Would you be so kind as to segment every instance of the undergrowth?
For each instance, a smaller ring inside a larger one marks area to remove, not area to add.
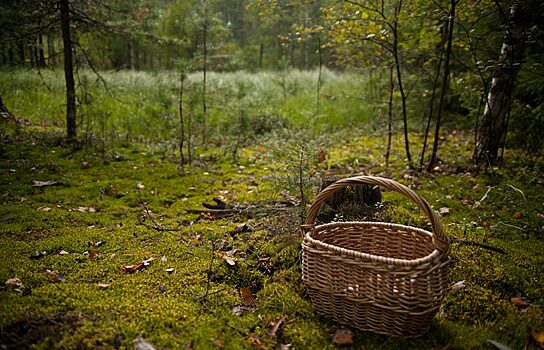
[[[409,169],[404,158],[403,139],[395,134],[389,168],[383,160],[385,134],[372,132],[372,127],[354,128],[351,120],[331,117],[329,125],[308,123],[312,110],[293,112],[290,103],[303,98],[292,94],[306,78],[302,72],[290,77],[241,75],[252,87],[239,96],[268,95],[272,102],[286,98],[285,104],[264,114],[286,121],[281,128],[270,127],[261,137],[239,147],[235,158],[221,141],[198,147],[198,156],[193,165],[180,166],[174,132],[162,134],[174,120],[172,77],[162,74],[124,72],[125,83],[113,79],[114,73],[105,73],[112,91],[118,86],[132,86],[135,90],[98,104],[108,94],[92,92],[83,113],[94,108],[93,119],[104,113],[104,125],[89,130],[106,133],[75,147],[64,144],[63,135],[53,121],[60,120],[61,101],[57,94],[32,90],[22,77],[13,76],[1,83],[11,91],[3,99],[15,113],[34,122],[18,131],[7,126],[2,130],[0,152],[0,280],[7,283],[0,290],[0,343],[4,348],[65,349],[129,349],[138,335],[164,349],[190,348],[273,349],[290,343],[292,349],[335,349],[332,339],[335,329],[346,328],[315,313],[301,279],[300,224],[307,207],[298,206],[297,192],[278,186],[285,164],[277,150],[309,137],[319,158],[303,169],[312,180],[363,173],[389,177],[407,185],[427,199],[436,211],[440,211],[446,232],[452,240],[451,255],[456,260],[450,272],[451,288],[427,335],[414,340],[405,340],[354,330],[354,349],[492,349],[491,339],[515,349],[537,349],[529,333],[544,329],[543,242],[544,163],[541,157],[530,157],[507,149],[504,164],[477,175],[470,172],[471,139],[461,131],[444,133],[438,167],[430,174]],[[404,196],[384,191],[382,217],[392,222],[431,229],[426,217]],[[237,77],[211,76],[212,89],[226,92],[223,100],[215,100],[238,112],[238,98],[228,101],[229,92],[242,87],[233,82]],[[202,203],[233,204],[234,210],[222,216],[210,214]],[[219,130],[230,119],[217,109],[209,124]],[[340,80],[352,92],[356,83],[330,71],[324,81]],[[298,127],[312,124],[331,132],[318,136]],[[270,326],[283,316],[283,330],[269,334]],[[148,92],[149,103],[137,98],[136,86]],[[259,109],[250,101],[243,102],[249,116]],[[421,143],[420,134],[410,133],[413,144]],[[272,92],[264,84],[267,79],[276,85]],[[155,123],[164,123],[162,131],[152,130]],[[317,188],[305,192],[311,201]],[[334,115],[323,106],[323,115]],[[332,100],[329,108],[342,105]],[[41,109],[29,106],[32,99]],[[380,121],[372,121],[379,132]],[[52,91],[62,86],[50,84]]]

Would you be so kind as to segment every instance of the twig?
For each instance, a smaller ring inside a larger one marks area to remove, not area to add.
[[[499,223],[505,226],[513,228],[520,230],[523,230],[523,228],[521,228],[521,227],[510,224],[505,223],[501,221],[499,221]]]
[[[481,203],[486,199],[489,193],[493,187],[490,187],[490,189],[489,187],[484,195],[478,202]]]
[[[454,239],[450,242],[453,243],[459,243],[472,246],[476,246],[485,249],[493,251],[502,254],[507,254],[507,252],[500,248],[484,244],[478,242],[472,241],[465,239]]]
[[[137,190],[137,194],[139,202],[139,203],[144,209],[144,214],[145,212],[147,218],[153,223],[153,225],[149,225],[145,223],[141,220],[139,216],[138,217],[139,224],[144,226],[161,232],[170,231],[179,231],[182,229],[170,228],[166,228],[156,222],[153,218],[149,209],[148,208],[140,195],[140,190]]]
[[[229,323],[228,320],[223,319],[208,306],[203,298],[197,294],[191,289],[187,283],[181,279],[181,283],[200,304],[202,307],[218,320],[222,320],[227,326],[236,332],[240,335],[244,337],[248,334],[247,333]]]
[[[521,194],[524,200],[528,200],[527,199],[524,193],[519,189],[510,184],[507,184],[507,186],[508,186],[517,192]]]

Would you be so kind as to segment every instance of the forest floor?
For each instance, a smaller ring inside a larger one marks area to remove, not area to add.
[[[4,349],[32,348],[37,349],[128,349],[147,342],[163,349],[335,349],[339,344],[355,349],[493,349],[492,340],[514,349],[537,349],[544,332],[544,190],[544,161],[507,151],[504,166],[491,168],[476,177],[462,165],[470,146],[462,133],[449,133],[445,159],[432,174],[411,171],[399,160],[386,169],[380,162],[383,147],[376,138],[361,136],[325,150],[329,166],[318,165],[312,170],[313,176],[367,174],[387,176],[411,187],[441,212],[446,232],[452,239],[466,239],[495,249],[452,242],[451,256],[456,260],[450,274],[451,288],[428,333],[418,339],[407,340],[358,331],[316,315],[301,280],[301,236],[299,228],[303,208],[297,207],[293,198],[275,187],[273,174],[283,171],[279,164],[262,146],[242,150],[236,161],[218,157],[217,149],[208,149],[193,166],[180,167],[177,160],[141,146],[127,144],[106,155],[93,153],[86,148],[75,150],[62,144],[59,133],[31,129],[2,139],[0,158],[0,281],[0,346]],[[424,216],[405,198],[386,191],[383,199],[392,222],[430,228]],[[235,207],[218,213],[204,208],[203,203],[214,203],[214,197]],[[333,336],[339,329],[348,329],[354,342]],[[403,154],[399,144],[393,154]]]

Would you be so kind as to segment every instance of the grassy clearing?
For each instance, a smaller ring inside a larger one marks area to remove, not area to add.
[[[17,293],[12,285],[0,289],[0,343],[8,348],[97,348],[101,349],[130,348],[138,335],[163,348],[227,349],[276,348],[281,344],[291,344],[293,349],[335,349],[331,339],[335,329],[343,327],[315,314],[301,282],[300,259],[299,209],[294,207],[273,208],[272,203],[291,198],[278,189],[277,182],[283,168],[276,149],[293,141],[284,137],[303,134],[272,131],[257,144],[242,148],[236,161],[224,155],[223,144],[213,144],[201,150],[197,165],[180,169],[173,151],[145,138],[146,142],[120,142],[109,145],[107,154],[91,147],[75,150],[64,147],[55,128],[33,125],[18,134],[6,127],[0,146],[0,262],[0,281],[19,278],[23,285]],[[323,139],[310,135],[327,156],[325,164],[313,164],[310,174],[319,179],[322,175],[367,173],[388,176],[406,184],[428,199],[435,209],[450,208],[443,220],[449,237],[474,241],[504,250],[506,254],[453,242],[451,255],[457,260],[450,274],[452,284],[464,280],[465,287],[450,292],[428,335],[415,340],[404,340],[355,331],[353,349],[492,349],[488,338],[517,349],[536,349],[529,332],[544,329],[543,244],[544,163],[542,158],[531,158],[507,150],[505,165],[478,176],[467,173],[471,139],[461,132],[450,132],[443,140],[442,162],[433,176],[407,170],[401,137],[395,136],[390,169],[383,166],[384,137],[360,130],[338,131]],[[16,114],[36,120],[57,120],[52,111],[61,105],[60,96],[37,98],[48,93],[25,87],[18,95],[32,96],[45,105],[41,113],[26,100],[2,95]],[[394,222],[428,228],[427,220],[402,196],[384,193],[388,219]],[[257,209],[221,219],[188,212],[221,195],[227,203],[243,205],[255,204]],[[167,79],[167,74],[122,74],[130,83],[115,79],[111,72],[111,81],[129,89],[144,86],[158,94],[155,79]],[[235,76],[212,75],[215,91],[236,89]],[[153,93],[141,101],[143,117],[162,102]],[[268,327],[279,317],[285,317],[285,327],[276,338],[267,334]],[[154,257],[148,266],[131,273],[122,273],[123,268]],[[512,304],[511,297],[523,296],[531,305],[521,308]],[[119,118],[113,98],[100,107]],[[107,122],[120,127],[107,131],[121,135],[126,132],[118,118]],[[33,181],[60,181],[56,186],[32,187]],[[255,305],[243,295],[240,288],[247,288],[256,299]],[[289,122],[305,124],[308,120],[303,113]],[[251,229],[240,233],[236,226],[245,222]],[[65,277],[63,282],[46,270],[55,271]],[[285,114],[290,107],[288,102],[277,109]],[[273,100],[282,98],[282,88],[277,89]],[[134,114],[127,121],[141,123]],[[268,79],[255,77],[255,85]],[[419,142],[419,135],[411,134],[414,143]],[[235,265],[223,257],[230,253]],[[346,89],[354,89],[345,77]],[[217,112],[216,120],[228,117]],[[158,128],[148,133],[164,133]]]

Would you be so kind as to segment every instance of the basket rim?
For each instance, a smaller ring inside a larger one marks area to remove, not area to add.
[[[395,229],[407,229],[428,235],[432,240],[433,234],[426,230],[411,226],[393,223],[369,221],[351,221],[347,222],[339,222],[327,223],[313,226],[305,235],[303,245],[304,247],[308,243],[336,253],[342,255],[360,259],[376,263],[407,267],[418,266],[433,262],[443,256],[447,256],[450,250],[442,251],[436,248],[429,254],[423,257],[415,259],[405,259],[391,258],[368,253],[363,253],[350,249],[343,248],[332,244],[322,242],[321,240],[312,238],[311,235],[314,231],[331,226],[382,226]]]

